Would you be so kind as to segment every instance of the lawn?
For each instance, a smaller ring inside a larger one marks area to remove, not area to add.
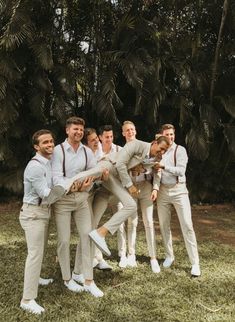
[[[176,262],[172,269],[162,269],[160,274],[153,274],[150,268],[142,221],[139,221],[137,247],[138,268],[120,269],[117,264],[117,248],[116,236],[109,238],[108,243],[112,252],[112,256],[108,261],[113,267],[113,271],[109,272],[95,271],[95,280],[97,284],[105,293],[105,297],[97,299],[87,293],[75,294],[67,290],[63,285],[59,267],[55,260],[56,256],[56,233],[53,218],[51,222],[48,250],[42,275],[53,277],[56,281],[49,286],[40,287],[39,291],[38,302],[46,308],[46,313],[39,317],[26,313],[19,308],[23,284],[23,274],[26,251],[26,246],[23,233],[19,224],[18,217],[20,206],[19,202],[0,204],[0,271],[1,275],[0,294],[0,321],[53,321],[57,322],[89,321],[93,322],[104,321],[110,322],[137,321],[171,322],[175,321],[184,322],[214,321],[235,322],[235,207],[231,205],[205,206],[193,206],[193,216],[200,254],[202,274],[201,278],[190,278],[190,267],[176,216],[173,215],[172,225]],[[159,262],[162,263],[164,256],[156,214],[155,221],[157,233],[157,250]],[[73,259],[76,246],[76,234],[73,233],[71,241],[72,259]]]

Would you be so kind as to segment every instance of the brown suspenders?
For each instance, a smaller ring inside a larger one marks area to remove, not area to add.
[[[41,164],[43,163],[41,162],[37,159],[36,158],[32,158],[30,161],[34,160],[35,161],[39,162]],[[38,206],[40,206],[42,201],[42,198],[39,197]],[[44,176],[46,176],[46,173],[44,173]]]
[[[60,145],[62,150],[63,156],[63,161],[62,165],[63,171],[63,175],[66,176],[65,167],[65,153],[63,144],[61,143]],[[87,165],[88,161],[87,152],[84,146],[83,145],[83,149],[85,156],[85,170],[87,170]]]
[[[178,147],[178,146],[177,144],[174,152],[174,165],[176,168],[176,154]],[[179,183],[179,179],[177,175],[176,181],[177,185]]]

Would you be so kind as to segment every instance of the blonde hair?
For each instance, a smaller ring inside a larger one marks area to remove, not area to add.
[[[135,124],[131,121],[127,120],[123,122],[122,127],[122,131],[124,127],[124,126],[130,124],[128,125],[133,125],[135,128]]]

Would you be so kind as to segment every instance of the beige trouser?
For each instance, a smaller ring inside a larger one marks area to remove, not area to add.
[[[102,183],[103,187],[107,189],[110,192],[122,203],[123,207],[114,214],[103,226],[113,235],[118,229],[121,223],[125,221],[129,216],[134,216],[137,209],[136,203],[127,190],[123,187],[121,182],[118,178],[118,174],[116,169],[110,161],[103,160],[98,163],[98,167],[102,169],[109,169],[110,172],[108,180]]]
[[[115,196],[122,203],[123,207],[114,214],[103,226],[113,235],[118,229],[121,223],[125,221],[131,216],[135,216],[136,210],[137,212],[137,207],[136,203],[127,190],[123,187],[121,182],[117,177],[117,172],[114,166],[108,161],[100,161],[99,164],[100,167],[107,168],[110,170],[110,174],[108,180],[102,183],[103,187],[105,188]]]
[[[156,256],[156,249],[155,230],[153,220],[153,203],[150,198],[152,191],[152,184],[148,181],[142,181],[144,182],[135,183],[136,186],[140,191],[138,198],[136,200],[137,204],[139,202],[142,214],[143,221],[145,229],[147,243],[149,255],[151,258]],[[127,248],[127,241],[128,243],[128,252],[130,255],[135,254],[136,234],[137,227],[138,221],[138,216],[137,211],[135,217],[129,217],[127,223],[127,233],[126,235],[125,223],[121,224],[118,231],[118,248],[119,256],[126,256]]]
[[[58,239],[57,252],[62,274],[63,280],[71,280],[70,255],[70,246],[71,224],[71,215],[73,215],[74,219],[80,237],[81,257],[81,261],[79,258],[78,246],[77,248],[74,271],[77,273],[83,273],[85,279],[93,280],[92,253],[91,242],[88,234],[92,230],[91,215],[87,200],[88,196],[88,192],[75,192],[77,193],[72,193],[63,197],[53,205],[53,207],[57,228]]]
[[[188,191],[184,183],[179,183],[175,185],[168,186],[161,184],[157,199],[157,206],[160,228],[167,257],[174,258],[172,242],[172,236],[170,227],[171,213],[171,209],[172,205],[173,205],[177,213],[181,228],[185,244],[187,251],[191,264],[199,264],[199,260],[196,237],[193,227],[191,212],[191,208],[189,199],[188,195]]]
[[[104,213],[108,206],[110,206],[112,213],[114,213],[118,211],[123,207],[121,203],[119,202],[117,197],[113,196],[113,194],[103,187],[101,185],[95,192],[93,201],[92,205],[93,209],[93,228],[96,229]],[[101,251],[96,247],[95,248],[95,258],[99,261],[103,259],[103,255]]]
[[[40,206],[25,204],[24,203],[20,212],[20,223],[22,227],[25,232],[26,239],[28,252],[25,265],[23,299],[29,299],[27,300],[36,299],[38,291],[38,286],[40,275],[44,252],[47,243],[48,235],[48,229],[50,214],[50,209],[46,206]]]

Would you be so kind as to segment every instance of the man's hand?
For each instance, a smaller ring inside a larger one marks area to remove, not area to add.
[[[132,197],[137,198],[140,192],[133,184],[132,187],[131,185],[128,189],[129,194],[130,193]]]
[[[82,182],[77,180],[76,181],[75,180],[69,190],[69,193],[77,192],[80,191],[81,185],[82,187]]]
[[[142,164],[138,164],[140,165],[137,165],[134,167],[130,169],[132,176],[137,176],[141,174],[141,173],[145,173],[146,171]]]
[[[160,170],[165,168],[164,165],[163,165],[158,162],[159,163],[156,163],[153,168],[153,169],[155,172],[159,172]]]
[[[84,192],[82,191],[86,191],[89,187],[90,188],[93,183],[93,182],[95,179],[95,177],[89,177],[87,178],[83,181],[79,191]]]
[[[104,169],[101,176],[101,180],[103,181],[107,181],[109,177],[109,170],[108,169]]]
[[[153,189],[151,194],[150,198],[153,202],[156,201],[157,197],[157,195],[158,191],[155,189]]]

